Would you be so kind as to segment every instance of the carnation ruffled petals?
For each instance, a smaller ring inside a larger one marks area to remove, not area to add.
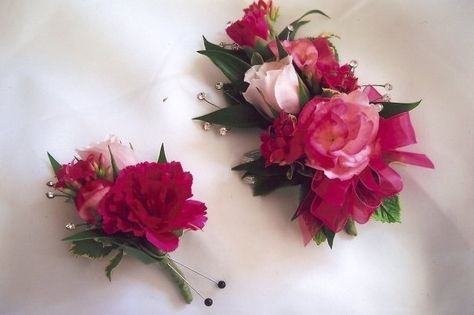
[[[120,232],[131,233],[136,236],[144,236],[156,247],[167,252],[175,250],[178,245],[178,238],[175,233],[181,230],[190,228],[194,229],[203,227],[206,220],[206,208],[204,204],[198,201],[188,200],[192,195],[191,191],[192,177],[190,173],[184,172],[179,162],[163,163],[155,163],[145,162],[125,168],[121,171],[114,185],[101,201],[98,210],[102,217],[104,231],[110,234]]]
[[[268,4],[263,1],[259,1],[258,3],[254,3],[244,10],[244,17],[240,20],[230,24],[226,29],[226,33],[238,44],[242,46],[248,46],[252,47],[255,46],[255,41],[259,38],[267,40],[270,31],[266,17],[270,12],[271,8],[271,2]]]

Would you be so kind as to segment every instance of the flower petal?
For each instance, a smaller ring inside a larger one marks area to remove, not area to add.
[[[163,233],[156,233],[156,234],[150,231],[146,231],[146,239],[156,247],[161,250],[166,252],[170,252],[175,250],[178,246],[179,242],[179,238],[175,235],[172,233],[167,232]]]

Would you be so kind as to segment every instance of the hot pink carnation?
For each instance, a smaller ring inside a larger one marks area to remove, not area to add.
[[[266,20],[266,16],[269,12],[271,8],[271,1],[268,5],[265,1],[260,0],[258,3],[254,3],[244,10],[245,15],[242,19],[233,23],[226,28],[226,32],[233,41],[242,46],[248,46],[253,47],[257,38],[267,40],[269,33],[269,28]]]
[[[201,229],[207,220],[206,213],[206,206],[201,202],[189,199],[192,195],[191,187],[192,183],[192,175],[188,172],[184,172],[179,162],[163,163],[150,163],[146,162],[127,167],[121,171],[114,185],[101,201],[98,210],[103,219],[102,229],[107,233],[111,234],[119,232],[130,233],[138,237],[145,236],[148,241],[161,250],[168,252],[176,249],[179,241],[176,232],[185,229]]]
[[[57,182],[55,185],[55,188],[61,188],[68,187],[74,189],[80,189],[81,186],[87,182],[95,178],[96,173],[93,166],[93,157],[89,156],[84,160],[75,160],[71,163],[62,165],[56,172]]]
[[[323,172],[328,178],[333,179],[347,180],[361,172],[368,164],[373,144],[376,138],[379,124],[379,116],[377,110],[369,104],[367,96],[359,91],[355,91],[350,94],[335,97],[328,99],[315,98],[306,104],[300,115],[297,128],[304,140],[304,148],[307,158],[307,165]]]
[[[280,116],[273,121],[273,125],[268,128],[269,129],[261,134],[261,140],[262,142],[260,148],[262,156],[265,158],[266,166],[276,163],[280,165],[284,165],[291,164],[302,156],[303,152],[303,147],[301,142],[294,135],[296,128],[296,117],[290,114],[280,112]]]

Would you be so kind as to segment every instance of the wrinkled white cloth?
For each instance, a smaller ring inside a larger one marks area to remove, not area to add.
[[[252,197],[250,189],[230,168],[238,162],[242,154],[259,146],[258,132],[231,130],[226,137],[219,136],[217,127],[207,132],[191,118],[214,110],[195,96],[204,90],[215,104],[225,102],[213,85],[224,77],[210,61],[194,52],[203,48],[201,34],[214,42],[229,41],[224,32],[227,21],[238,19],[249,1],[200,0],[80,1],[44,1],[2,0],[0,10],[0,314],[362,314],[470,314],[473,309],[474,211],[474,175],[474,99],[472,89],[474,62],[473,1],[348,0],[328,1],[280,0],[280,29],[310,9],[323,9],[332,19],[312,15],[312,22],[301,29],[300,35],[316,35],[324,31],[335,32],[342,38],[336,42],[342,61],[357,60],[360,84],[390,82],[394,87],[391,99],[402,101],[424,100],[412,115],[420,143],[409,150],[429,154],[437,170],[397,166],[404,179],[402,224],[385,225],[374,221],[359,227],[356,239],[336,235],[333,251],[325,245],[303,247],[297,224],[289,221],[297,205],[296,189],[284,189],[264,198]],[[207,202],[209,220],[203,232],[186,233],[174,258],[228,284],[224,290],[186,271],[190,281],[204,295],[214,298],[214,305],[208,310],[197,295],[192,305],[185,305],[168,277],[156,267],[126,258],[114,272],[110,284],[103,272],[106,262],[73,257],[60,239],[68,234],[63,225],[79,221],[72,205],[44,198],[45,184],[51,177],[46,150],[64,163],[73,159],[74,149],[102,139],[109,134],[115,134],[125,142],[132,142],[139,160],[156,160],[161,143],[165,142],[168,158],[181,160],[185,168],[193,173],[195,198]]]

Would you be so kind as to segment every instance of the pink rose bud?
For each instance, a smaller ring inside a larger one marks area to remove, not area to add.
[[[93,156],[93,160],[100,164],[101,168],[111,168],[111,159],[110,152],[112,152],[115,161],[118,169],[122,169],[130,165],[138,164],[138,162],[132,149],[128,145],[124,145],[114,136],[109,136],[106,140],[95,144],[85,148],[78,149],[76,150],[79,155],[81,159],[85,160]]]
[[[97,219],[99,216],[97,210],[99,203],[109,190],[112,183],[105,180],[98,179],[96,180],[90,181],[83,185],[77,194],[75,198],[75,204],[78,211],[79,216],[86,222],[90,224],[95,224],[99,221]]]

